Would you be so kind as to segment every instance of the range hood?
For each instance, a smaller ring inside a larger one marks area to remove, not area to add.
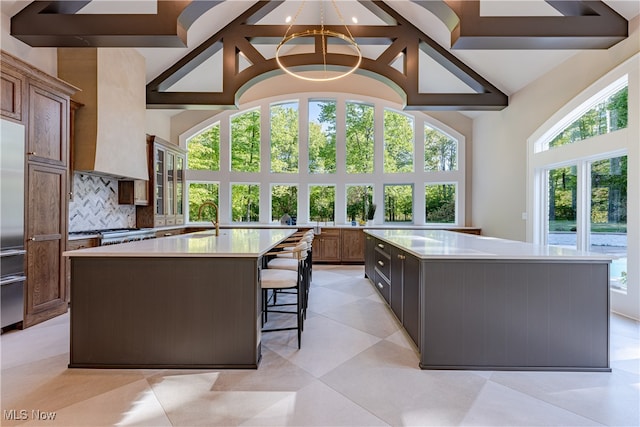
[[[57,53],[58,59],[58,77],[82,89],[72,99],[84,105],[76,112],[74,132],[74,170],[123,179],[149,180],[148,169],[145,126],[146,120],[146,109],[145,88],[146,82],[144,57],[132,48],[59,48]]]

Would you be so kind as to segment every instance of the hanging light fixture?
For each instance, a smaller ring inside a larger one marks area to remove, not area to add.
[[[346,32],[342,33],[325,28],[324,21],[324,0],[322,0],[320,14],[320,25],[319,29],[310,29],[295,33],[290,32],[305,4],[306,0],[303,1],[292,20],[288,21],[290,24],[283,38],[276,48],[275,58],[278,65],[285,73],[302,80],[317,82],[324,82],[336,80],[347,76],[355,72],[359,67],[362,61],[362,54],[359,47],[348,28],[336,4],[335,0],[331,0],[334,10]],[[319,36],[321,40],[322,56],[322,64],[309,64],[322,67],[323,77],[316,77],[302,74],[285,65],[281,59],[281,51],[284,46],[296,40],[307,38],[317,38]],[[353,50],[354,64],[346,71],[328,74],[327,59],[328,40],[332,38],[340,40]]]

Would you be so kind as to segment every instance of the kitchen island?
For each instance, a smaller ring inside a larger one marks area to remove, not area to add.
[[[65,252],[71,260],[71,342],[69,367],[98,368],[257,368],[261,355],[261,294],[259,280],[262,256],[293,233],[296,229],[226,229],[216,236],[214,231],[208,231]]]
[[[612,260],[606,255],[438,230],[366,230],[365,274],[389,305],[420,351],[420,368],[427,369],[609,371],[609,267]]]

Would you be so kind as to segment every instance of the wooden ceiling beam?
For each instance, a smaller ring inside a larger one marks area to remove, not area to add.
[[[480,16],[480,1],[458,0],[442,0],[450,9],[445,9],[442,2],[411,0],[415,3],[429,10],[445,23],[451,32],[451,48],[456,49],[596,49],[606,49],[628,37],[628,21],[600,0],[545,0],[564,16]]]
[[[187,31],[196,19],[208,10],[222,2],[222,0],[178,0],[157,2],[157,14],[84,14],[76,13],[90,1],[61,1],[34,1],[11,18],[11,35],[33,47],[187,47]]]
[[[386,26],[356,25],[349,29],[358,42],[364,45],[381,44],[388,46],[377,58],[364,58],[356,73],[380,80],[400,94],[406,102],[405,108],[413,110],[500,110],[508,105],[508,97],[494,86],[422,32],[383,1],[368,2],[368,8],[394,24]],[[251,25],[255,14],[264,14],[264,8],[273,7],[270,1],[259,1],[212,37],[199,46],[147,85],[147,108],[214,109],[234,109],[239,98],[249,87],[269,77],[283,74],[274,58],[265,59],[251,43],[266,42],[276,45],[287,31],[287,25]],[[222,92],[168,92],[167,88],[192,71],[209,58],[213,45],[223,49],[222,68]],[[419,94],[419,55],[420,49],[473,89],[477,93]],[[325,58],[328,70],[341,70],[350,69],[354,62],[352,55],[328,53],[323,57],[321,45],[316,42],[315,51],[281,56],[281,61],[295,71],[322,70]],[[393,60],[401,52],[405,57],[404,74],[391,66]],[[239,57],[242,53],[252,64],[240,72]],[[299,32],[316,26],[295,26],[289,32]],[[344,31],[342,26],[324,26],[337,31]]]

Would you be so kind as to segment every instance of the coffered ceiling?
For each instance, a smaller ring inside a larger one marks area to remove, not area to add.
[[[348,0],[336,2],[339,11],[361,45],[363,56],[374,65],[391,43],[364,43],[367,29],[388,25],[390,34],[395,23],[405,20],[411,37],[430,43],[440,53],[433,55],[433,49],[423,48],[414,53],[419,72],[416,92],[420,94],[485,93],[512,94],[582,49],[591,48],[603,49],[626,37],[626,21],[640,14],[640,3],[636,0],[577,1],[511,0],[454,1],[450,0],[396,0],[380,2],[384,13],[366,1]],[[177,66],[199,56],[195,52],[213,44],[212,39],[229,33],[228,24],[259,2],[245,0],[201,1],[109,0],[45,2],[2,0],[2,13],[14,17],[11,30],[14,36],[34,46],[72,46],[62,29],[55,34],[39,33],[36,29],[47,29],[48,22],[55,22],[54,28],[69,28],[56,19],[85,17],[87,23],[77,26],[76,38],[92,46],[127,45],[137,48],[146,59],[147,79],[152,89],[160,87],[166,92],[189,94],[222,91],[223,49],[209,49],[210,55],[198,58],[197,66]],[[286,29],[285,18],[299,12],[295,25],[317,25],[321,12],[327,25],[341,25],[340,20],[329,0],[286,1],[275,1],[252,19],[251,25]],[[253,39],[254,59],[272,60],[275,43],[260,43]],[[48,7],[45,12],[30,17],[41,21],[21,21],[35,5]],[[249,69],[253,64],[240,55],[238,71]],[[103,30],[109,21],[117,36],[109,38]],[[136,23],[138,29],[128,36],[129,40],[122,45],[123,35]],[[401,73],[404,65],[389,63]],[[149,47],[155,42],[161,43],[166,47]],[[163,80],[162,75],[170,76],[176,72],[170,80]],[[176,107],[169,102],[163,108]],[[464,106],[455,105],[455,109],[464,110]],[[423,98],[418,104],[431,102]],[[484,109],[497,109],[495,104]]]

